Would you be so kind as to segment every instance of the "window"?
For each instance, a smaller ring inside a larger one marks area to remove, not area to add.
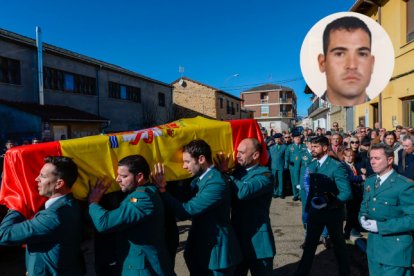
[[[158,103],[159,101],[158,105],[164,107],[165,105],[165,94],[160,92],[158,94]]]
[[[73,92],[74,90],[74,75],[67,73],[65,73],[64,78],[65,82],[64,83],[64,90],[66,91]]]
[[[414,0],[408,0],[407,2],[406,0],[407,16],[407,31],[406,38],[407,42],[414,40]]]
[[[407,127],[412,127],[414,124],[414,99],[410,99],[402,102],[403,106],[403,120],[402,124]]]
[[[127,98],[127,87],[125,85],[121,85],[120,88],[120,99],[126,100]]]
[[[229,100],[226,100],[226,106],[227,112],[225,113],[230,114],[231,112],[230,108],[230,104]]]
[[[239,112],[239,104],[237,102],[236,107],[236,112]]]
[[[141,102],[141,89],[137,87],[127,86],[128,85],[123,85],[113,82],[108,82],[108,97],[118,99],[126,100],[136,102]]]
[[[261,108],[261,115],[262,117],[266,117],[269,116],[269,106],[267,105],[262,105]]]
[[[231,114],[234,115],[235,115],[235,111],[234,104],[235,103],[231,102]]]
[[[269,97],[268,98],[268,93],[260,93],[261,101],[262,105],[264,103],[268,103]]]
[[[3,57],[0,57],[0,82],[4,83],[15,84],[21,84],[20,65],[20,61]]]
[[[223,107],[223,98],[219,98],[220,108],[221,110]]]
[[[60,70],[48,67],[44,67],[43,75],[44,81],[44,88],[47,89],[62,91],[68,92],[79,93],[87,95],[96,95],[96,79],[91,77],[86,76],[67,72]]]

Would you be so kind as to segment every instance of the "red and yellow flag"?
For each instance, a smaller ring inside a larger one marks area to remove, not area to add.
[[[30,219],[42,206],[46,199],[38,194],[36,179],[44,163],[43,158],[47,156],[67,156],[72,158],[78,167],[79,176],[72,189],[74,196],[79,199],[86,199],[89,187],[88,182],[95,183],[97,178],[112,179],[114,183],[108,192],[120,189],[115,182],[118,160],[133,154],[139,154],[145,157],[151,167],[159,161],[165,164],[167,181],[189,178],[190,176],[187,171],[182,168],[182,146],[195,139],[204,139],[210,146],[214,155],[220,152],[235,154],[239,142],[244,138],[251,137],[257,138],[265,146],[260,130],[256,121],[251,119],[227,121],[219,121],[199,117],[190,119],[181,119],[168,124],[162,125],[147,129],[113,134],[92,136],[81,138],[16,147],[8,150],[5,157],[2,186],[0,193],[0,204],[5,204],[8,208],[17,210]],[[261,159],[262,165],[267,162],[267,151],[264,150]]]

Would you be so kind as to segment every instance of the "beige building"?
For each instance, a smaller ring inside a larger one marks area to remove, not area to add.
[[[242,99],[239,98],[226,92],[203,83],[193,80],[187,77],[183,77],[172,82],[173,92],[174,114],[175,119],[198,116],[203,116],[220,120],[228,120],[244,118],[251,116],[251,113],[247,112],[241,110],[241,105]]]
[[[375,122],[380,122],[381,126],[389,130],[393,129],[398,125],[403,125],[409,127],[414,127],[414,20],[414,0],[373,1],[369,1],[357,0],[351,9],[352,11],[364,14],[377,21],[385,30],[389,35],[394,48],[395,60],[394,70],[390,81],[381,94],[367,103],[355,107],[355,114],[354,119],[355,125],[362,125],[370,127],[374,127]]]
[[[280,131],[286,130],[294,125],[297,119],[297,111],[296,107],[297,101],[296,94],[291,88],[275,84],[266,84],[264,85],[252,88],[241,93],[241,97],[243,100],[243,105],[244,107],[254,111],[254,118],[264,127],[270,131],[271,128]]]

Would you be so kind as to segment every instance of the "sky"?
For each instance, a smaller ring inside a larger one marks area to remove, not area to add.
[[[195,0],[127,0],[110,1],[106,0],[38,1],[29,1],[15,0],[3,2],[0,20],[0,28],[33,38],[35,38],[35,27],[40,25],[44,42],[110,63],[114,64],[165,83],[170,83],[181,77],[179,66],[184,67],[184,76],[223,90],[240,98],[240,92],[267,83],[279,84],[292,88],[298,97],[298,115],[307,115],[307,110],[311,103],[309,96],[304,94],[305,83],[301,74],[299,57],[302,41],[314,24],[324,17],[336,12],[349,11],[356,0],[237,0],[211,0],[207,1]]]

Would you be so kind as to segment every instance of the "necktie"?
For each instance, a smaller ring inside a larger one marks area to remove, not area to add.
[[[377,177],[374,187],[376,188],[374,189],[378,189],[380,187],[380,183],[381,181],[380,177]]]
[[[351,169],[352,169],[354,175],[357,176],[358,174],[356,169],[355,169],[354,165],[351,165]]]
[[[316,165],[315,172],[319,172],[318,171],[320,167],[320,165],[319,161],[315,161],[317,162]]]

